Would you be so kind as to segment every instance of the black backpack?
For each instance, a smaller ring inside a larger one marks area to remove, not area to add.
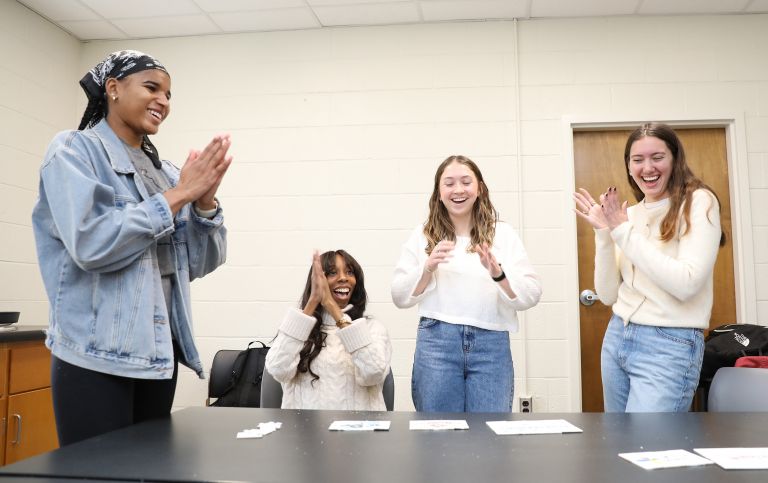
[[[733,367],[738,357],[768,355],[768,327],[759,325],[747,324],[729,324],[719,326],[711,330],[705,341],[705,348],[700,380],[710,380],[720,367]]]
[[[260,407],[261,384],[266,355],[269,349],[263,342],[255,341],[250,343],[246,349],[241,351],[233,350],[221,350],[216,353],[212,364],[209,383],[209,398],[219,398],[210,406],[229,407]],[[261,347],[250,347],[255,343],[261,344]]]

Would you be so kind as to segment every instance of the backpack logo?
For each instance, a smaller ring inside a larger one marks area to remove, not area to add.
[[[734,337],[736,341],[746,347],[748,346],[750,342],[749,338],[744,335],[740,333],[734,333]]]

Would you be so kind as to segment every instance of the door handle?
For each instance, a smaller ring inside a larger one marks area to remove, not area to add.
[[[21,442],[21,438],[22,420],[22,416],[18,414],[13,414],[13,418],[17,420],[17,425],[15,439],[10,443],[14,445],[22,443]]]
[[[589,289],[585,289],[580,293],[579,300],[582,305],[586,306],[590,306],[594,304],[599,298],[597,294],[593,291]]]

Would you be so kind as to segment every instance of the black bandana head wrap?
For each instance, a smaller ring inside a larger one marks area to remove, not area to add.
[[[112,78],[119,80],[134,73],[151,69],[157,69],[169,73],[159,61],[144,53],[133,50],[121,50],[109,55],[86,74],[79,82],[85,92],[88,99],[88,104],[82,118],[78,129],[82,130],[96,125],[106,114],[107,103],[106,98],[105,84],[107,79]],[[145,135],[141,147],[156,167],[160,168],[161,164],[156,149]]]

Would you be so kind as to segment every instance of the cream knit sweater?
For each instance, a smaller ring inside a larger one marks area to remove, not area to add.
[[[685,224],[682,214],[678,234],[667,243],[660,240],[660,225],[671,204],[669,198],[653,203],[639,203],[627,209],[629,220],[611,231],[607,228],[596,230],[595,285],[599,298],[604,304],[613,306],[613,311],[626,322],[665,327],[687,327],[704,329],[708,327],[713,299],[713,271],[718,251],[721,233],[719,208],[716,200],[709,191],[700,189],[693,193],[690,215],[690,230],[684,236]]]
[[[324,311],[322,330],[327,334],[325,345],[310,365],[312,371],[321,377],[314,382],[311,374],[297,372],[300,352],[317,320],[313,317],[308,316],[294,307],[288,311],[275,340],[266,357],[266,369],[283,387],[282,408],[293,409],[369,410],[386,411],[381,385],[389,372],[392,348],[386,328],[376,320],[368,318],[359,318],[343,329],[338,329],[332,317]],[[351,309],[351,304],[344,311]]]

